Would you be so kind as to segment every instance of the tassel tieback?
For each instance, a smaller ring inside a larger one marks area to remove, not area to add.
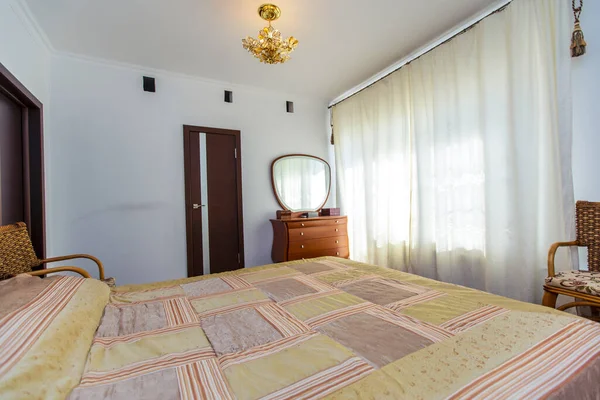
[[[572,57],[578,57],[584,55],[586,52],[586,46],[587,44],[584,38],[584,35],[579,22],[583,7],[583,0],[578,0],[578,8],[576,5],[576,0],[572,0],[572,6],[574,18],[575,25],[574,30],[572,35],[572,39],[570,48]]]
[[[579,23],[580,22],[576,22],[572,36],[571,47],[570,45],[571,51],[571,57],[578,57],[584,55],[586,52],[586,48],[587,44],[584,38],[584,35]]]

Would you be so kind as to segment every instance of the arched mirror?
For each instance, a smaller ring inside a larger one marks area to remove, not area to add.
[[[298,154],[292,154],[280,157],[273,161],[271,168],[272,182],[274,192],[278,202],[284,210],[295,211],[319,211],[325,204],[329,196],[331,183],[331,170],[329,164],[324,160],[314,156]]]

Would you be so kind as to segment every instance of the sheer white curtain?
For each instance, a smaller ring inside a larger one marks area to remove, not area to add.
[[[539,301],[546,268],[545,260],[549,244],[572,236],[573,199],[570,151],[571,145],[570,62],[569,50],[570,24],[569,2],[562,0],[514,0],[505,10],[488,17],[470,30],[417,59],[378,83],[334,107],[333,114],[339,201],[344,212],[348,215],[352,258],[382,265],[527,301]],[[565,256],[562,265],[570,265]]]

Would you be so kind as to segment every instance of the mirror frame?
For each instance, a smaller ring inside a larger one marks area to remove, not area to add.
[[[284,205],[277,192],[274,176],[274,167],[276,162],[284,158],[298,156],[311,158],[316,159],[324,163],[327,167],[329,171],[329,183],[327,189],[327,196],[323,202],[316,210],[317,213],[322,209],[327,202],[330,196],[331,192],[331,182],[332,178],[331,173],[331,167],[329,163],[325,160],[319,157],[311,155],[305,154],[295,154],[287,154],[279,157],[272,161],[271,166],[271,179],[272,189],[276,199],[278,203],[282,209],[287,211],[291,211],[291,210]],[[303,212],[309,210],[302,210],[300,211],[292,211],[294,212]]]

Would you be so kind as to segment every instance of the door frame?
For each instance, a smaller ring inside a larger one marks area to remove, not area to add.
[[[203,256],[201,248],[199,254],[194,254],[193,229],[192,177],[191,175],[192,163],[190,138],[192,133],[204,133],[224,135],[230,135],[235,137],[237,154],[236,161],[236,183],[238,199],[238,235],[239,241],[238,246],[240,254],[240,268],[245,268],[244,240],[243,223],[242,180],[241,143],[241,132],[238,130],[234,130],[188,125],[183,125],[184,147],[185,202],[186,218],[187,269],[188,273],[188,277],[194,276],[194,260],[197,256],[201,261]]]
[[[24,218],[28,228],[31,240],[38,257],[42,259],[46,258],[45,209],[44,147],[43,130],[43,104],[0,62],[0,91],[22,108],[23,165],[24,185]]]

